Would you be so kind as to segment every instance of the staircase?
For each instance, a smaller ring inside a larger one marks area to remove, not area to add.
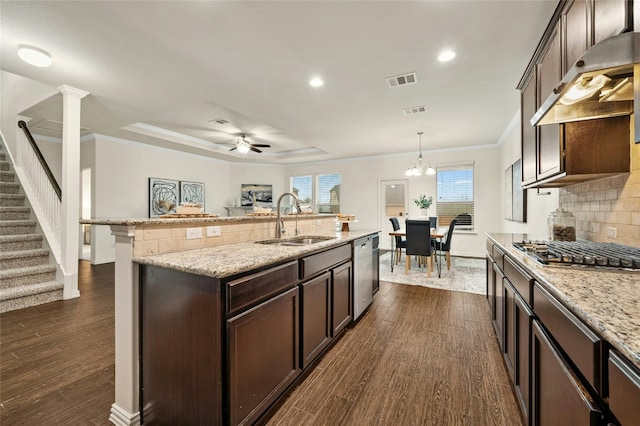
[[[15,176],[5,150],[4,145],[0,142],[0,313],[28,307],[63,299],[63,284],[56,281],[56,265],[50,258],[49,250],[43,248],[43,235],[37,231],[37,221],[32,219],[31,209],[25,199],[19,183],[14,182]]]

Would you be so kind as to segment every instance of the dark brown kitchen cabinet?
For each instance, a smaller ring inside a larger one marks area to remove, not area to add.
[[[599,42],[607,38],[630,30],[631,26],[633,10],[632,2],[627,0],[593,0],[593,17],[594,39],[594,44]]]
[[[509,281],[505,277],[503,280],[503,286],[504,314],[504,332],[503,353],[508,370],[511,376],[512,381],[515,382],[515,367],[516,351],[515,312],[515,291]]]
[[[521,134],[522,184],[524,185],[532,183],[536,181],[537,160],[537,127],[531,125],[530,119],[536,113],[537,103],[535,69],[525,84],[521,94]]]
[[[227,321],[228,357],[228,373],[229,393],[228,397],[229,421],[231,425],[252,424],[280,395],[294,380],[301,371],[299,359],[299,288],[295,287],[264,302],[232,318]]]
[[[164,424],[199,425],[223,425],[222,379],[221,296],[221,284],[217,279],[146,265],[140,268],[140,378],[141,420],[145,425]]]
[[[535,426],[578,425],[586,425],[595,426],[601,424],[604,417],[594,398],[589,394],[581,383],[577,375],[556,345],[538,321],[534,320],[532,324],[532,359],[531,382],[532,395],[531,424]]]
[[[302,367],[305,368],[327,347],[332,337],[331,328],[331,272],[326,272],[321,275],[301,284],[302,314],[301,320],[302,340]]]
[[[538,101],[537,105],[540,106],[547,97],[555,89],[562,78],[562,57],[560,29],[561,27],[561,22],[559,19],[555,24],[553,29],[546,43],[546,47],[541,60],[537,66],[537,91]]]
[[[569,69],[588,48],[592,45],[591,26],[589,19],[590,14],[588,8],[591,3],[586,0],[574,0],[568,2],[565,10],[563,14],[564,43],[565,51],[563,69],[563,73],[566,73]]]
[[[504,350],[504,335],[505,313],[505,300],[504,279],[504,275],[495,262],[493,266],[495,276],[494,280],[495,284],[495,319],[493,322],[496,333],[501,349]]]
[[[487,276],[486,295],[488,301],[490,312],[490,320],[495,321],[496,310],[495,306],[496,302],[496,283],[495,281],[496,277],[496,273],[494,269],[492,259],[488,253],[486,259],[486,272]]]
[[[351,321],[353,317],[353,304],[352,263],[348,262],[333,269],[332,274],[331,296],[332,302],[331,319],[331,337],[337,336]]]
[[[530,410],[531,405],[530,396],[530,378],[531,356],[531,327],[534,315],[531,309],[524,299],[516,292],[514,296],[513,317],[515,322],[512,335],[514,341],[513,348],[515,357],[514,374],[514,383],[521,411],[527,421],[530,417]]]
[[[640,370],[632,364],[615,350],[610,350],[608,360],[609,382],[609,408],[617,420],[617,423],[623,426],[638,424],[640,405]]]

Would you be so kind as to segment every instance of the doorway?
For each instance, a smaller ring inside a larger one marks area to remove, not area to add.
[[[382,248],[391,249],[391,238],[389,234],[393,229],[389,218],[396,217],[403,228],[408,210],[407,199],[408,201],[408,182],[405,178],[404,180],[384,180],[380,181],[380,197],[381,203],[380,207],[382,222],[379,227],[382,231],[380,244]]]

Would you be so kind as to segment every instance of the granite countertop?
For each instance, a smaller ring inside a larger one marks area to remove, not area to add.
[[[107,225],[158,225],[192,223],[226,222],[229,223],[238,222],[273,221],[277,218],[275,214],[270,216],[243,216],[221,217],[215,215],[208,217],[183,217],[163,218],[159,217],[155,218],[112,218],[86,219],[80,220],[80,224]],[[320,218],[335,217],[335,215],[302,214],[297,216],[297,220],[315,219]],[[296,215],[281,215],[281,219],[296,219]]]
[[[540,239],[526,234],[493,234],[487,234],[492,241],[500,246],[507,255],[525,269],[554,296],[640,369],[640,272],[615,272],[598,269],[592,269],[575,266],[543,266],[512,246],[512,243]]]
[[[178,270],[184,272],[217,278],[226,278],[240,273],[274,264],[296,259],[308,253],[335,246],[369,235],[378,234],[377,230],[361,231],[337,232],[313,235],[335,237],[333,239],[305,246],[287,246],[272,244],[262,244],[255,242],[246,242],[207,248],[196,249],[164,254],[134,257],[132,261],[143,264]]]

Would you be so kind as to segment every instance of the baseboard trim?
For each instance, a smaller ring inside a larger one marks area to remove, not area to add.
[[[118,426],[140,426],[140,412],[133,413],[129,413],[121,408],[116,404],[112,404],[109,419],[112,423]]]

